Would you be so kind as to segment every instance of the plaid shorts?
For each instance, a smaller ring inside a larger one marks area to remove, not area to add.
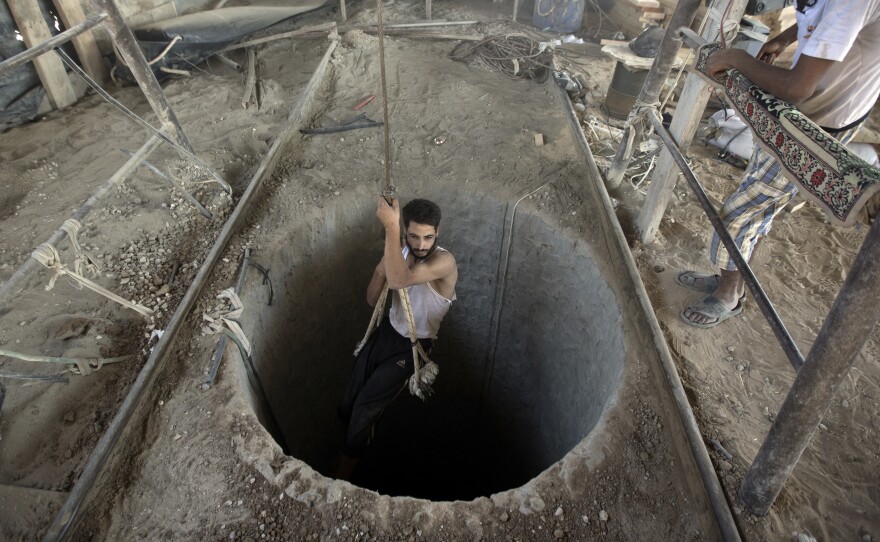
[[[783,175],[779,164],[772,156],[756,144],[743,182],[737,190],[725,200],[719,212],[722,221],[747,262],[751,259],[755,247],[758,240],[769,233],[773,219],[797,193],[797,186]],[[710,258],[714,267],[727,270],[736,270],[736,265],[723,245],[718,234],[714,232],[710,246]],[[858,125],[850,129],[834,135],[843,144],[849,143],[862,125]]]

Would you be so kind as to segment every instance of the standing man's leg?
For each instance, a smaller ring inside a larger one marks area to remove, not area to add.
[[[745,179],[736,192],[726,199],[719,212],[721,219],[746,261],[750,262],[755,250],[763,237],[769,233],[774,218],[797,193],[797,186],[784,176],[778,162],[756,145]],[[686,322],[697,327],[713,327],[722,321],[741,312],[745,291],[745,282],[717,233],[713,233],[710,249],[710,258],[714,266],[720,268],[718,277],[690,275],[690,288],[712,292],[700,302],[688,307],[680,314]],[[848,143],[858,131],[859,126],[836,135],[837,139],[844,144]],[[712,291],[712,281],[717,282],[717,287]]]

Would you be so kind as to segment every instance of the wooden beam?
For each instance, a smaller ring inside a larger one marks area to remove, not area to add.
[[[104,64],[93,33],[89,31],[72,38],[73,44],[84,70],[99,84],[104,85],[108,79],[108,72]],[[54,0],[54,4],[65,27],[70,28],[87,19],[80,0]]]
[[[664,148],[651,178],[645,201],[637,221],[640,238],[643,243],[651,243],[655,239],[660,222],[671,199],[676,180],[679,174],[671,154]],[[709,94],[706,83],[695,74],[688,74],[679,102],[689,106],[677,108],[670,125],[669,130],[681,149],[685,149],[690,145],[708,102]],[[727,20],[738,21],[742,18],[747,0],[733,0]],[[702,34],[709,42],[717,39],[719,25],[707,24]],[[714,0],[713,6],[721,2]]]
[[[77,98],[72,85],[67,75],[63,64],[53,51],[37,58],[33,61],[39,77],[48,97],[50,104],[56,109],[61,109],[75,103]],[[52,35],[36,0],[7,0],[8,6],[26,45],[30,48],[50,39]]]
[[[426,13],[426,19],[431,21],[432,17],[432,0],[426,0],[426,9],[425,7]]]

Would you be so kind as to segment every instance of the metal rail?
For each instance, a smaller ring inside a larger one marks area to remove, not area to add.
[[[72,214],[70,218],[80,221],[89,214],[96,204],[114,188],[130,177],[144,160],[161,144],[161,140],[154,135],[113,174],[97,192],[96,192]],[[30,257],[0,287],[0,308],[5,300],[15,294],[14,289],[35,269],[40,265],[34,258]],[[67,232],[59,228],[50,237],[46,242],[51,245],[57,247],[60,242],[67,237]]]
[[[720,217],[706,195],[698,179],[679,150],[677,143],[667,129],[663,126],[662,121],[654,110],[646,113],[648,118],[672,156],[715,230],[737,267],[745,283],[754,296],[755,300],[768,322],[796,372],[804,365],[804,358],[757,279],[724,225]]]
[[[0,76],[9,71],[21,65],[33,60],[42,55],[69,41],[73,38],[90,30],[105,21],[108,17],[108,13],[102,12],[90,17],[78,24],[63,32],[0,63]]]
[[[624,257],[622,259],[634,288],[634,294],[641,306],[652,339],[657,350],[663,372],[669,385],[684,431],[722,537],[725,542],[740,542],[741,538],[737,525],[713,465],[674,362],[638,270],[633,260],[624,234],[620,225],[616,220],[611,220],[609,234],[614,238]],[[583,152],[593,181],[592,185],[597,193],[607,215],[613,217],[615,212],[613,206],[578,119],[566,92],[556,85],[557,95],[570,122],[575,137]]]

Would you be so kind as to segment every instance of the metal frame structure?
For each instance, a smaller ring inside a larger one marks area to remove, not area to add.
[[[100,11],[67,30],[0,63],[0,76],[24,63],[33,61],[44,54],[55,54],[66,59],[62,50],[54,51],[62,45],[102,24],[106,26],[116,46],[162,125],[160,130],[147,125],[155,135],[106,182],[104,186],[73,214],[73,218],[80,220],[86,216],[98,201],[108,193],[112,187],[124,182],[162,141],[174,143],[183,148],[185,156],[207,168],[215,178],[223,184],[218,175],[195,157],[193,149],[155,76],[149,66],[131,31],[113,0],[94,0]],[[15,289],[39,264],[30,257],[0,288],[0,304],[13,294]],[[68,234],[60,229],[51,236],[47,242],[54,246],[61,242]],[[77,65],[73,68],[91,85],[97,85]],[[107,95],[101,88],[95,87],[103,95]]]

